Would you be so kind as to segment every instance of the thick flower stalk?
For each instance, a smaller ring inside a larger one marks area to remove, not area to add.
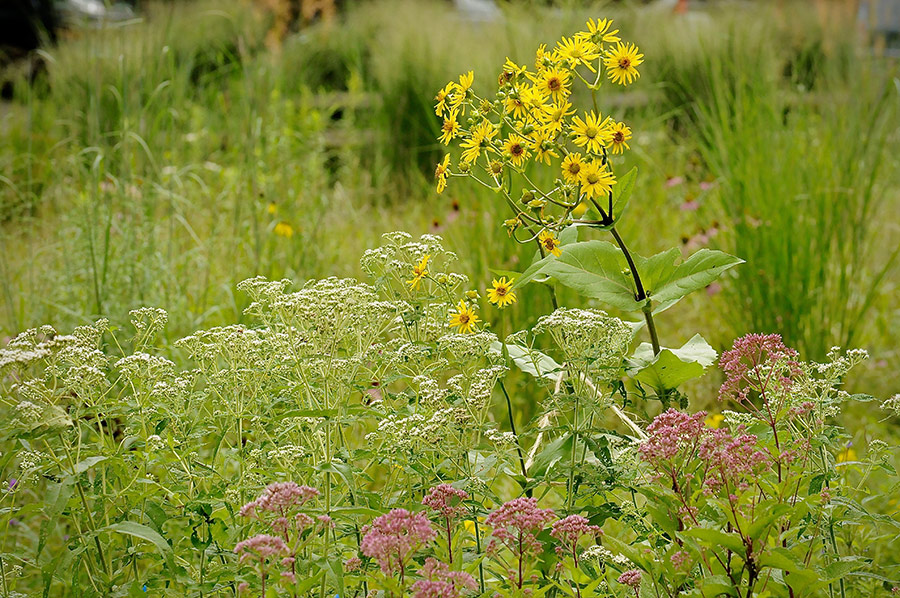
[[[440,515],[443,520],[442,525],[446,534],[449,562],[453,564],[452,533],[451,525],[454,519],[460,516],[464,508],[462,502],[471,498],[467,492],[453,487],[449,484],[444,483],[430,489],[428,494],[422,499],[422,504],[429,507]]]

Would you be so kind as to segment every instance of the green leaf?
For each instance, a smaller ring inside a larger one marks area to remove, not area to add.
[[[113,531],[134,536],[152,543],[157,549],[167,562],[171,564],[173,557],[173,552],[171,547],[161,535],[151,528],[135,522],[129,521],[124,521],[101,528],[104,530]]]
[[[759,563],[760,567],[768,567],[782,570],[793,573],[806,569],[805,563],[800,562],[796,558],[789,550],[779,547],[766,550],[759,558]]]
[[[47,490],[43,502],[44,506],[43,510],[46,520],[41,524],[37,549],[35,558],[39,558],[46,544],[47,539],[54,531],[58,522],[60,514],[66,506],[74,490],[74,483],[72,477],[68,477],[58,484],[48,484]]]
[[[559,438],[547,445],[537,454],[528,474],[534,478],[540,478],[547,474],[554,465],[564,458],[570,455],[573,449],[574,439],[573,435],[568,435]]]
[[[617,183],[613,188],[613,202],[612,216],[614,221],[618,222],[624,213],[634,188],[638,171],[637,167],[633,167],[628,173],[618,179]]]
[[[739,595],[736,589],[729,578],[724,575],[712,575],[704,577],[699,584],[703,598],[714,598],[722,595],[735,596]]]
[[[720,251],[707,249],[701,249],[676,267],[668,277],[658,279],[654,284],[645,286],[651,299],[658,304],[653,308],[653,313],[659,313],[672,306],[685,296],[696,290],[702,289],[720,277],[723,272],[745,261]]]
[[[613,307],[627,311],[636,311],[641,309],[642,304],[635,300],[632,279],[626,272],[628,267],[624,256],[616,245],[603,241],[588,241],[575,243],[564,247],[561,255],[553,259],[542,260],[543,264],[530,277],[542,274],[551,276],[564,285],[574,289],[583,296],[594,298]],[[527,270],[522,279],[530,274]]]
[[[699,527],[686,530],[680,533],[686,536],[694,538],[706,543],[707,547],[715,549],[721,547],[726,548],[739,555],[743,555],[746,551],[741,537],[735,533],[727,533],[717,529]]]
[[[509,357],[520,370],[533,376],[539,378],[555,379],[562,367],[550,357],[545,354],[533,349],[513,344],[505,344],[505,349]],[[498,341],[494,341],[491,346],[491,351],[502,355],[504,348],[504,344]]]
[[[643,342],[635,351],[630,359],[629,373],[637,380],[658,389],[673,389],[690,379],[700,377],[706,368],[714,363],[718,353],[698,334],[693,337],[679,349],[662,348],[659,354],[654,357],[651,345]]]
[[[95,456],[84,459],[76,464],[75,465],[73,470],[70,475],[77,475],[85,472],[97,464],[107,459],[107,457],[103,456]]]

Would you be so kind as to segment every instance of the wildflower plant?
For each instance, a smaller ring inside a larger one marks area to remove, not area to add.
[[[523,272],[499,274],[481,298],[438,236],[391,233],[359,260],[367,280],[329,278],[300,282],[253,277],[237,287],[249,300],[241,323],[204,329],[161,347],[168,314],[152,307],[132,311],[133,335],[101,320],[64,335],[49,326],[22,332],[0,349],[0,481],[0,592],[93,596],[370,596],[383,598],[729,596],[741,597],[873,594],[896,583],[892,572],[867,558],[860,537],[893,538],[900,526],[895,515],[875,512],[863,482],[874,472],[895,481],[891,445],[878,441],[852,448],[835,418],[846,403],[875,401],[841,389],[849,371],[867,357],[864,351],[832,349],[825,363],[805,362],[776,335],[749,335],[720,356],[698,335],[677,349],[660,346],[653,317],[740,261],[724,254],[704,250],[677,264],[677,248],[646,258],[630,252],[616,229],[633,185],[634,173],[615,178],[614,157],[629,149],[630,129],[593,111],[575,113],[576,85],[584,85],[595,99],[602,82],[629,85],[639,77],[643,56],[604,20],[591,21],[585,31],[538,50],[535,71],[506,62],[493,100],[477,96],[472,72],[440,90],[436,111],[445,117],[444,141],[460,140],[462,155],[451,170],[449,155],[438,168],[441,189],[451,174],[472,176],[495,189],[514,215],[507,228],[518,241],[535,243],[539,258]],[[527,281],[564,283],[604,306],[558,307],[502,340],[479,311],[484,300],[502,307],[528,299]],[[683,384],[717,364],[724,376],[721,414],[688,413]],[[555,185],[542,190],[531,182],[534,168],[553,168]],[[584,230],[611,234],[615,243],[577,239]],[[900,398],[881,403],[890,416],[900,411]],[[646,327],[651,341],[633,346]]]

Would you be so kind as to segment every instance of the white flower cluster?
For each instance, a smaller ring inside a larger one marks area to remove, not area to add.
[[[594,309],[579,309],[559,308],[552,313],[540,318],[533,329],[534,335],[548,333],[568,362],[586,361],[590,368],[597,371],[597,375],[602,378],[614,377],[621,365],[622,359],[632,339],[632,329],[620,319],[608,316],[605,311]]]
[[[393,232],[382,235],[386,243],[378,248],[367,250],[363,255],[360,261],[361,268],[380,285],[400,287],[413,277],[413,268],[418,265],[425,256],[430,256],[426,266],[429,278],[437,282],[442,288],[441,293],[448,292],[452,294],[455,290],[468,283],[468,278],[461,274],[442,271],[444,267],[458,258],[455,254],[444,249],[442,237],[428,234],[421,236],[418,241],[412,241],[412,236],[404,232]],[[430,288],[428,284],[422,284],[417,287],[423,289]]]
[[[608,549],[603,546],[595,545],[587,548],[580,555],[582,560],[596,562],[600,564],[611,564],[622,569],[630,568],[632,565],[630,560],[626,557],[620,554],[613,553]]]

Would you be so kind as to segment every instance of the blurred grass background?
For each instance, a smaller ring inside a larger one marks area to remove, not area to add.
[[[633,127],[632,149],[615,167],[622,174],[636,164],[641,174],[621,234],[644,256],[677,244],[688,252],[705,245],[731,251],[748,261],[726,280],[663,314],[658,325],[663,345],[678,346],[698,331],[720,350],[746,331],[780,332],[808,358],[822,358],[831,345],[867,347],[874,356],[861,376],[866,391],[884,397],[897,392],[900,334],[895,256],[900,242],[900,92],[897,61],[874,56],[841,7],[828,19],[800,1],[705,4],[681,16],[657,4],[503,3],[501,20],[469,22],[447,2],[382,0],[347,4],[341,13],[271,43],[272,15],[240,0],[145,4],[142,22],[73,32],[58,46],[44,50],[48,75],[0,107],[0,338],[48,322],[63,330],[101,316],[123,325],[131,308],[156,305],[169,311],[168,342],[202,327],[241,321],[246,298],[235,292],[236,282],[258,274],[302,280],[332,275],[359,276],[358,257],[388,230],[441,233],[478,289],[490,284],[491,269],[523,270],[534,251],[509,241],[501,225],[507,214],[495,195],[457,178],[441,197],[433,191],[432,167],[442,155],[432,97],[441,86],[472,68],[478,93],[490,93],[505,57],[531,65],[535,48],[581,29],[588,17],[614,17],[623,37],[638,44],[646,57],[640,80],[625,92],[608,85],[602,89],[601,110]],[[501,336],[529,325],[552,308],[545,290],[525,288],[517,305],[501,313],[486,306],[483,315]],[[712,400],[715,379],[693,389],[699,405]],[[561,289],[561,304],[582,305],[580,300]]]

